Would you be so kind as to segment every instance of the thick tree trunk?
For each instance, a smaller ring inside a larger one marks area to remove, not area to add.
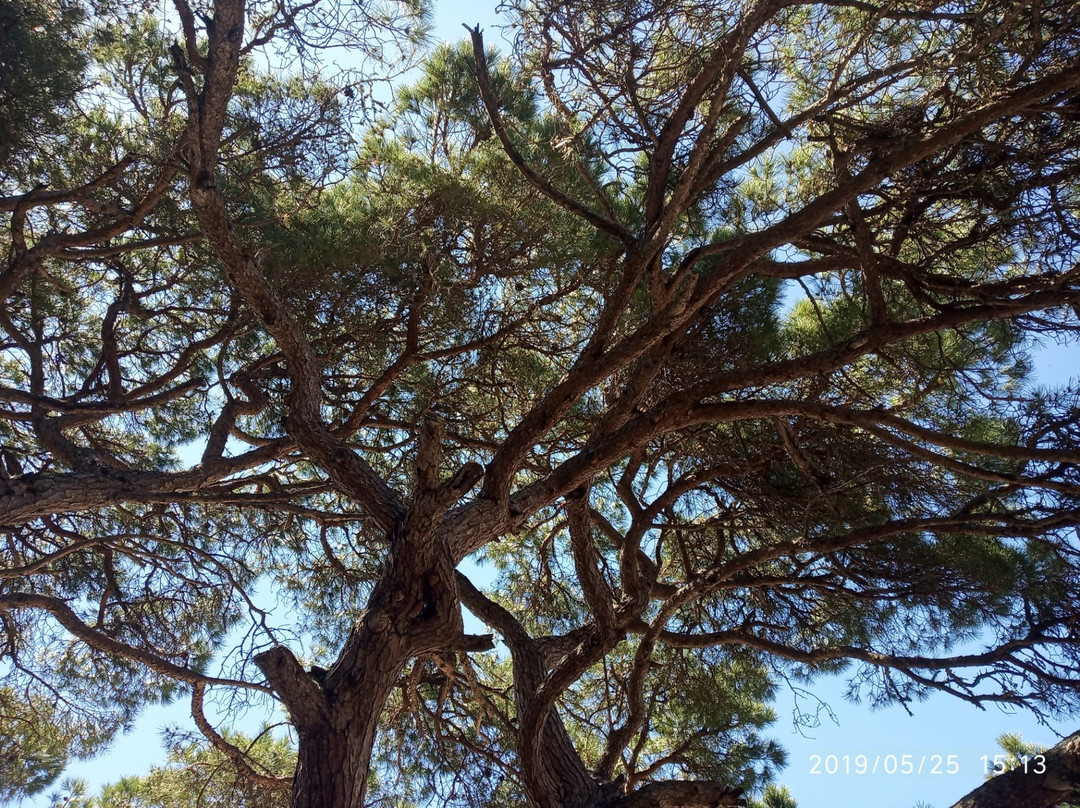
[[[298,765],[294,777],[291,805],[295,808],[359,808],[364,804],[371,750],[375,733],[361,732],[355,735],[348,726],[340,728],[328,726],[319,730],[305,733],[301,738],[298,755]]]
[[[992,778],[954,804],[951,808],[1054,808],[1066,803],[1080,803],[1080,731],[1069,736],[1042,755],[1034,756],[1025,767],[1019,767]]]
[[[416,655],[444,650],[485,650],[493,647],[490,637],[465,637],[452,564],[438,539],[429,532],[409,532],[408,523],[393,535],[382,577],[374,589],[364,615],[355,624],[332,670],[305,670],[286,647],[280,645],[255,657],[255,661],[287,707],[299,738],[299,759],[293,787],[292,808],[359,808],[363,806],[378,720],[405,664]],[[416,502],[409,516],[417,514]]]
[[[293,784],[291,808],[363,808],[379,716],[406,662],[417,652],[410,637],[394,632],[393,627],[370,613],[354,629],[334,669],[327,674],[318,670],[306,672],[285,647],[279,646],[257,656],[254,660],[286,704],[298,735],[298,765]]]

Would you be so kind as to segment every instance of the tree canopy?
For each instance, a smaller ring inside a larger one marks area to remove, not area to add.
[[[153,700],[188,699],[199,738],[173,745],[177,766],[115,787],[114,805],[186,804],[355,808],[367,804],[634,808],[738,805],[765,786],[785,761],[768,728],[777,682],[842,672],[867,704],[912,703],[934,692],[1065,716],[1080,708],[1080,407],[1077,388],[1037,386],[1029,357],[1039,342],[1074,340],[1080,325],[1080,9],[1074,2],[810,0],[509,0],[515,44],[500,55],[476,28],[462,44],[424,50],[424,8],[414,1],[178,0],[104,0],[47,6],[32,0],[0,0],[0,155],[3,264],[0,274],[0,775],[10,796],[46,788],[69,757],[93,754]],[[289,733],[247,739],[208,719],[207,699],[224,709],[283,707]],[[1076,743],[1055,748],[1052,767],[1016,808],[1075,800]]]

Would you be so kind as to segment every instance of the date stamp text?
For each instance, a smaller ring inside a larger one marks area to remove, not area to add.
[[[809,759],[811,775],[956,775],[961,773],[961,756],[956,754],[916,753],[880,753],[876,754],[812,754]],[[1012,769],[1021,769],[1024,773],[1041,774],[1046,772],[1045,755],[1035,754],[1014,758],[1004,755],[983,755],[978,760],[983,775],[996,775]]]

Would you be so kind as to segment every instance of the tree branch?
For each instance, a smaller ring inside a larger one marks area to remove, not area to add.
[[[591,210],[562,192],[530,166],[513,143],[502,119],[498,101],[492,91],[482,32],[478,25],[474,30],[465,25],[471,36],[476,68],[476,78],[482,100],[494,130],[505,152],[512,162],[530,183],[558,205],[584,219],[597,228],[627,245],[633,242],[633,236],[620,224]]]
[[[742,789],[734,789],[719,783],[704,781],[668,781],[648,783],[615,803],[615,808],[733,808],[746,805],[746,800],[742,798]]]
[[[117,640],[98,630],[92,628],[80,619],[74,611],[62,600],[49,596],[25,593],[0,594],[0,610],[35,609],[48,612],[68,631],[87,645],[96,650],[140,663],[151,670],[174,679],[190,683],[229,686],[265,692],[270,691],[264,686],[238,680],[210,677],[174,663],[154,653]]]
[[[196,683],[192,685],[191,713],[196,726],[208,740],[214,748],[226,757],[243,777],[252,782],[275,791],[288,791],[292,785],[292,778],[271,776],[258,771],[254,768],[248,755],[222,737],[206,719],[203,708],[204,683]]]

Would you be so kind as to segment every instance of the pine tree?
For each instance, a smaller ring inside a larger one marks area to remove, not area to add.
[[[1080,422],[1076,386],[1048,390],[1033,382],[1030,355],[1040,340],[1075,338],[1079,308],[1080,9],[1074,4],[805,2],[510,2],[517,38],[507,57],[489,49],[479,29],[461,46],[436,49],[390,101],[381,86],[419,59],[425,9],[415,4],[176,0],[171,15],[120,0],[87,7],[78,59],[55,65],[82,79],[19,118],[26,157],[3,163],[0,353],[0,655],[5,731],[47,753],[17,788],[41,788],[65,754],[91,754],[151,702],[187,698],[205,746],[188,746],[176,763],[229,762],[229,776],[205,781],[216,799],[350,808],[377,801],[555,808],[738,805],[784,764],[768,705],[780,680],[843,672],[868,704],[914,703],[931,693],[1068,715],[1080,697]],[[205,703],[285,709],[296,746],[292,776],[283,747],[259,750],[209,719]],[[1019,808],[1069,800],[1062,778],[1077,757],[1069,743],[1054,749],[1054,771]],[[162,769],[133,789],[165,787],[179,800],[189,779]],[[353,55],[348,71],[331,71],[338,47]]]

